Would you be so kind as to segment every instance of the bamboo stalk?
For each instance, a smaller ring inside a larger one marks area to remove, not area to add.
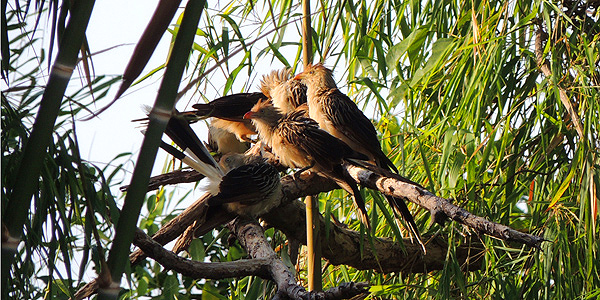
[[[189,50],[192,46],[198,23],[206,1],[202,0],[190,0],[185,8],[183,16],[164,75],[153,109],[149,116],[149,122],[145,136],[132,177],[130,186],[126,196],[121,214],[117,223],[115,236],[108,257],[107,264],[110,271],[111,282],[107,283],[107,286],[100,285],[98,299],[118,299],[120,287],[121,278],[127,264],[130,246],[133,240],[136,226],[141,208],[145,198],[150,175],[162,136],[176,101],[177,92],[187,61]]]
[[[85,34],[95,2],[95,0],[88,0],[84,1],[76,1],[70,11],[70,17],[64,32],[63,37],[44,92],[37,115],[27,142],[24,148],[22,159],[17,172],[19,182],[9,194],[7,203],[3,215],[2,270],[2,299],[6,298],[10,289],[8,281],[11,267],[18,252],[18,246],[21,241],[23,231],[23,227],[26,222],[33,195],[38,189],[40,173],[45,162],[48,145],[52,142],[52,136],[65,92],[77,63],[78,54],[85,37]],[[2,64],[9,58],[2,55]],[[6,4],[3,0],[3,11]],[[5,25],[2,32],[6,30]]]
[[[302,4],[303,10],[303,22],[302,26],[303,48],[303,60],[305,68],[307,65],[312,63],[313,56],[312,53],[312,30],[310,22],[311,22],[310,5],[310,0],[303,0]]]
[[[321,259],[320,245],[318,245],[319,227],[319,223],[318,196],[307,196],[306,198],[307,238],[307,262],[308,284],[308,291],[322,291]]]
[[[308,196],[306,199],[306,212],[307,246],[307,257],[308,287],[309,291],[322,291],[321,259],[320,246],[316,244],[319,230],[318,225],[319,223],[317,219],[319,214],[318,207],[318,196]],[[303,14],[303,24],[302,28],[303,36],[303,62],[305,67],[312,63],[312,33],[310,13],[310,0],[302,0]]]

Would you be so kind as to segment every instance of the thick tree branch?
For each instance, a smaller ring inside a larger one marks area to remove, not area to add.
[[[427,255],[423,255],[420,246],[409,239],[405,239],[400,243],[388,238],[373,238],[371,243],[368,237],[362,235],[358,232],[341,227],[331,223],[329,232],[325,231],[325,219],[320,215],[319,219],[321,230],[318,238],[323,258],[327,259],[333,265],[346,265],[363,270],[376,270],[380,272],[407,272],[411,273],[426,272],[443,269],[448,249],[447,245],[440,237],[426,243]],[[305,204],[299,201],[294,201],[283,205],[262,217],[268,224],[282,231],[290,239],[306,242],[305,219]],[[480,269],[484,250],[477,242],[475,246],[468,246],[462,245],[457,247],[456,258],[466,271]]]
[[[433,220],[438,222],[446,217],[477,230],[482,233],[504,240],[520,242],[529,246],[539,248],[539,246],[544,239],[538,236],[520,232],[504,225],[495,223],[478,216],[474,215],[467,211],[450,203],[448,200],[441,198],[421,187],[408,183],[396,178],[394,174],[385,174],[389,176],[384,176],[371,170],[356,166],[351,165],[347,165],[347,169],[350,175],[362,185],[371,188],[376,189],[386,194],[404,198],[429,210]]]
[[[331,290],[316,292],[308,292],[301,286],[297,284],[294,276],[283,262],[272,249],[264,236],[264,232],[261,226],[255,220],[239,218],[232,222],[228,225],[229,229],[236,234],[240,242],[248,252],[251,257],[258,258],[268,259],[269,272],[273,280],[277,284],[279,297],[286,296],[292,299],[336,299],[349,298],[366,292],[368,284],[364,283],[358,283],[341,285]]]
[[[143,250],[146,255],[152,258],[166,268],[189,277],[200,279],[202,278],[209,279],[220,279],[249,276],[258,276],[264,278],[270,278],[269,271],[269,266],[271,259],[267,258],[245,259],[229,262],[211,262],[209,263],[190,260],[179,256],[172,252],[165,249],[158,243],[138,228],[135,234],[134,243],[136,246]]]

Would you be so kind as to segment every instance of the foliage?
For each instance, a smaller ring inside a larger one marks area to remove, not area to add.
[[[381,274],[371,271],[359,271],[343,266],[328,266],[323,276],[325,289],[346,281],[370,281],[374,297],[389,298],[595,299],[600,293],[600,264],[598,236],[599,159],[600,93],[600,27],[597,1],[552,3],[545,1],[472,1],[468,2],[375,0],[369,1],[313,1],[312,6],[313,46],[316,56],[334,70],[339,87],[353,98],[376,123],[384,150],[404,175],[475,214],[549,239],[540,250],[479,236],[486,249],[484,269],[463,273],[454,256],[455,247],[465,241],[464,236],[478,234],[453,223],[429,225],[429,214],[412,207],[424,235],[442,235],[449,243],[445,270],[423,274]],[[115,171],[103,181],[102,171],[79,158],[74,124],[69,117],[90,103],[89,93],[100,94],[114,81],[100,77],[93,82],[93,89],[84,89],[63,101],[62,114],[40,180],[35,206],[27,222],[25,244],[13,269],[15,297],[41,298],[47,283],[49,295],[71,295],[79,281],[56,270],[57,263],[87,268],[92,245],[109,246],[115,205],[108,189]],[[211,4],[202,17],[185,75],[192,92],[181,94],[190,101],[208,100],[217,95],[254,89],[260,74],[282,66],[298,67],[301,48],[299,3],[284,1],[233,1]],[[44,73],[40,63],[24,72],[27,59],[19,55],[34,44],[29,31],[11,40],[11,86],[2,94],[2,208],[15,180],[13,176],[44,86],[38,82]],[[156,263],[148,262],[131,270],[132,289],[126,297],[154,295],[194,298],[200,293],[208,299],[269,297],[275,289],[270,282],[252,278],[211,281],[193,280],[161,269]],[[226,245],[226,232],[214,232],[194,242],[188,255],[199,260],[234,260],[244,255],[238,245]],[[335,191],[320,196],[321,211],[347,223],[351,228],[362,230],[343,191]],[[165,211],[166,203],[178,201],[163,191],[145,201],[151,212],[140,220],[141,227],[151,233],[178,211]],[[393,237],[404,229],[386,220],[384,200],[365,190],[371,209],[375,235]],[[29,30],[34,15],[22,22],[10,11],[7,30]],[[560,95],[564,92],[581,120],[582,134]],[[286,239],[272,228],[268,233],[274,247],[282,245]],[[535,49],[539,27],[549,34],[547,42]],[[550,76],[541,73],[539,56],[549,62]],[[45,50],[33,59],[45,61]],[[178,33],[178,23],[169,29],[172,34]],[[83,251],[83,258],[74,258],[75,251]]]
[[[90,265],[99,270],[99,256],[103,247],[108,244],[112,229],[112,223],[119,213],[110,189],[121,171],[122,165],[115,164],[111,170],[93,165],[81,157],[77,139],[75,117],[94,101],[102,99],[111,85],[119,80],[114,77],[98,76],[82,87],[73,86],[61,103],[59,117],[53,127],[52,142],[43,158],[43,166],[37,182],[30,213],[24,225],[24,242],[18,249],[17,260],[11,269],[9,287],[10,291],[3,285],[3,293],[9,293],[12,299],[34,299],[46,296],[72,295]],[[7,210],[8,201],[15,186],[23,183],[17,175],[19,167],[29,162],[23,161],[24,149],[29,139],[36,114],[39,110],[48,71],[44,69],[47,58],[45,49],[37,50],[40,42],[28,22],[35,22],[35,14],[26,17],[21,23],[17,21],[25,16],[14,10],[7,13],[9,25],[8,30],[11,35],[10,66],[6,80],[8,88],[2,91],[2,199],[3,221],[16,211]],[[36,51],[40,55],[30,56],[29,51]],[[72,272],[79,267],[79,274]],[[3,251],[3,264],[6,256]]]

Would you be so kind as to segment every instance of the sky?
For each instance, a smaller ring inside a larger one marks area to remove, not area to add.
[[[137,153],[143,139],[139,126],[130,121],[145,116],[141,105],[152,105],[156,96],[160,81],[160,76],[155,76],[150,80],[131,88],[113,106],[93,120],[77,122],[77,127],[82,156],[92,162],[101,166],[110,161],[117,155],[124,152]],[[131,1],[105,0],[96,2],[87,31],[87,36],[92,54],[113,47],[117,47],[92,57],[95,74],[122,75],[136,44],[152,15],[158,1],[139,0]],[[143,74],[166,61],[169,44],[169,38],[167,34],[161,41],[146,68]],[[118,86],[114,85],[106,99],[100,100],[96,109],[101,109],[114,95]],[[131,163],[128,168],[132,170]]]
[[[130,87],[126,93],[109,109],[90,121],[77,121],[77,131],[82,157],[101,168],[105,166],[121,153],[131,152],[134,156],[127,156],[111,163],[111,167],[124,162],[124,172],[119,173],[118,179],[122,178],[124,182],[112,188],[114,196],[121,197],[118,187],[129,183],[143,138],[141,125],[130,120],[146,117],[142,106],[153,106],[162,78],[161,71],[138,85]],[[111,49],[92,57],[96,75],[122,75],[136,45],[153,14],[158,0],[135,0],[127,1],[105,0],[96,2],[86,34],[91,52],[95,53],[106,49]],[[170,33],[165,33],[141,76],[166,62],[171,37]],[[194,200],[203,193],[202,188],[193,190],[194,184],[179,184],[169,188],[181,197],[192,188],[192,195],[177,206],[181,207]],[[215,76],[205,80],[208,84],[207,98],[221,93],[226,81]],[[261,68],[254,74],[248,89],[256,91],[262,72],[266,73],[284,66],[277,62],[266,68]],[[190,105],[201,101],[199,95],[188,91],[176,106],[179,110],[190,109]],[[165,162],[171,157],[159,149],[152,173],[153,176],[164,173]],[[119,86],[115,84],[107,97],[101,100],[93,110],[100,109],[113,98]],[[202,140],[206,140],[207,132],[204,122],[198,122],[192,126]],[[240,90],[245,80],[237,80],[232,89],[235,93]],[[236,60],[243,58],[243,53],[230,59],[230,66],[237,66]],[[292,61],[296,54],[294,50],[287,59]],[[188,80],[183,79],[179,91],[187,84]],[[183,10],[184,1],[176,15],[176,19]],[[170,206],[164,209],[168,212],[176,207]],[[261,47],[264,41],[260,41],[254,46]],[[290,28],[287,32],[286,37],[294,32]],[[243,72],[239,72],[238,79],[243,79]],[[217,3],[209,9],[215,9],[221,4]],[[222,26],[217,19],[214,26]],[[78,82],[73,78],[71,84]],[[117,202],[122,205],[122,198]],[[177,205],[174,200],[171,205]]]

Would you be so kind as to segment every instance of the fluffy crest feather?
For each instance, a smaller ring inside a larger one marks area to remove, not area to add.
[[[279,70],[273,70],[270,74],[264,75],[261,81],[261,85],[260,89],[263,94],[269,98],[272,98],[271,91],[276,88],[276,87],[286,83],[291,77],[291,69],[286,68]]]

